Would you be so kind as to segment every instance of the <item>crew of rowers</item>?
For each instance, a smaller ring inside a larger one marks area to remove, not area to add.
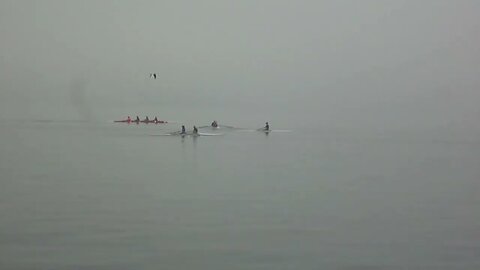
[[[186,129],[184,125],[182,125],[182,129],[180,133],[181,134],[187,134],[186,131]],[[191,133],[195,134],[198,134],[198,129],[195,125],[193,128],[193,132]]]
[[[161,123],[167,123],[167,121],[159,120],[155,116],[154,120],[149,120],[148,116],[146,116],[144,120],[140,120],[139,116],[136,116],[136,120],[132,120],[130,116],[128,116],[126,120],[116,121],[117,122],[125,122],[129,123],[133,122],[138,124],[139,123],[156,123],[154,124]],[[216,128],[220,127],[215,119],[211,124],[211,127]],[[270,130],[269,124],[270,123],[266,122],[264,127],[263,130],[268,131]],[[182,125],[182,130],[179,134],[186,134],[186,130],[184,125]],[[195,125],[193,129],[193,134],[198,134],[198,129]]]
[[[192,134],[198,134],[198,128],[195,126],[193,126],[193,129]],[[180,133],[181,134],[187,134],[186,131],[186,129],[184,125],[182,125],[182,129]],[[218,124],[217,121],[213,121],[211,124],[211,126],[216,128],[217,126],[218,128]]]
[[[261,130],[270,131],[269,123],[267,122],[266,121],[264,128]],[[216,120],[211,123],[211,127],[215,128],[219,127],[219,126]],[[186,131],[186,129],[184,125],[182,125],[182,128],[180,134],[187,134]],[[194,134],[198,134],[198,128],[195,126],[193,126],[193,130],[192,133]]]
[[[153,120],[150,120],[148,116],[146,116],[144,120],[140,120],[139,116],[136,116],[136,119],[134,120],[133,121],[129,115],[126,120],[119,121],[119,122],[123,122],[132,123],[130,122],[139,123],[156,123],[154,124],[163,123],[167,123],[167,121],[162,120],[158,120],[156,116]]]

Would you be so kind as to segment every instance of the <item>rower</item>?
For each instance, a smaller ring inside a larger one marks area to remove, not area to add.
[[[131,117],[129,115],[127,118],[127,122],[130,123],[131,121]]]
[[[186,134],[186,130],[184,125],[182,125],[182,130],[180,134]]]
[[[147,115],[144,121],[145,122],[147,122],[148,124],[149,120],[148,116]]]
[[[194,126],[193,129],[193,134],[198,134],[198,130],[196,126]]]
[[[267,121],[266,124],[264,128],[266,131],[269,131],[269,124]]]
[[[136,122],[140,122],[140,120],[139,116],[136,116],[136,121],[135,119]]]
[[[156,125],[158,122],[158,121],[157,117],[155,117],[154,122]]]
[[[217,127],[218,127],[217,121],[216,120],[212,122],[211,126],[216,128]]]

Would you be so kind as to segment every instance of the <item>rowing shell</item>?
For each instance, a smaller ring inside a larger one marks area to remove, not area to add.
[[[266,130],[263,128],[259,128],[261,129],[252,130],[254,129],[241,129],[237,131],[244,132],[263,132],[267,133],[276,132],[292,132],[292,130],[275,130],[269,129],[271,130]]]
[[[135,124],[141,123],[150,124],[148,123],[157,124],[165,124],[169,122],[162,120],[154,121],[156,120],[148,120],[150,121],[142,120],[139,121],[135,120],[116,120],[113,122],[118,123],[137,123]]]
[[[178,132],[173,132],[175,133],[158,134],[154,135],[151,136],[183,136],[181,137],[187,136],[191,136],[195,137],[200,136],[218,136],[225,135],[222,133],[195,133],[197,134],[191,133],[187,133],[183,134]]]
[[[223,125],[213,126],[210,125],[206,126],[201,126],[197,128],[202,129],[208,128],[213,130],[224,129],[236,129],[236,128],[232,126]]]
[[[201,132],[203,133],[199,133],[196,135],[204,136],[220,136],[225,134],[221,133],[205,133]],[[191,135],[195,135],[196,134],[193,134]]]

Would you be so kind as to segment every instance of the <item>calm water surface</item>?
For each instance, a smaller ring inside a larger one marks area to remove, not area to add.
[[[267,136],[261,132],[226,131],[224,136],[189,138],[149,136],[177,129],[178,125],[129,125],[105,123],[31,122],[6,122],[0,128],[0,269],[303,269],[480,269],[480,145],[479,141],[440,137],[387,135],[383,136],[354,136],[351,130],[335,131],[316,129],[300,129],[289,132],[274,132]]]

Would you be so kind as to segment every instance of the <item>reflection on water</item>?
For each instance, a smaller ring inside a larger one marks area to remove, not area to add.
[[[168,131],[174,127],[114,125],[107,123],[6,123],[0,130],[0,185],[0,265],[2,269],[473,269],[480,267],[479,162],[478,142],[426,137],[356,137],[347,132],[332,136],[325,132],[303,131],[269,133],[232,131],[222,136],[200,137],[148,136]]]

